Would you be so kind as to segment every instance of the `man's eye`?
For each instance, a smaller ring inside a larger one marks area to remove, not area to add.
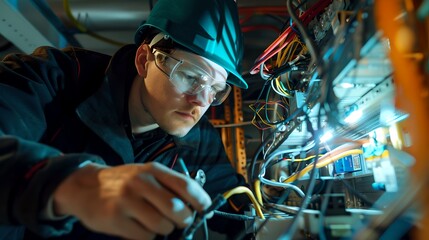
[[[156,57],[158,62],[162,64],[165,64],[168,59],[168,57],[160,54],[159,53]]]
[[[210,87],[214,90],[212,91],[215,91],[217,93],[223,91],[225,88],[225,86],[219,85],[214,85]]]
[[[198,78],[195,76],[189,75],[185,75],[188,80],[193,83],[198,81]]]
[[[194,83],[198,81],[198,77],[196,75],[192,75],[186,72],[181,71],[176,73],[181,77],[181,79],[188,81],[188,82],[193,84]]]

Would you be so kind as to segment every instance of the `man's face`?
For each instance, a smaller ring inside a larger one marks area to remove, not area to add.
[[[139,86],[138,98],[129,97],[135,101],[139,101],[139,104],[130,104],[130,113],[138,111],[142,112],[146,111],[144,115],[138,113],[137,116],[142,116],[137,121],[141,124],[148,124],[157,123],[164,130],[170,134],[181,137],[187,134],[192,127],[197,123],[210,106],[212,99],[210,96],[210,90],[215,89],[224,88],[226,83],[227,73],[223,68],[211,61],[195,54],[185,51],[175,50],[167,55],[153,51],[146,47],[146,61],[144,65],[145,74],[143,74],[144,79],[135,79],[141,84],[133,84],[133,87]],[[201,71],[209,75],[209,80],[204,83],[201,91],[195,94],[184,93],[179,89],[182,85],[186,86],[188,79],[195,79],[201,76]],[[172,58],[179,60],[184,60],[183,64],[170,66]],[[175,72],[171,74],[173,68]],[[147,115],[151,116],[148,120]]]

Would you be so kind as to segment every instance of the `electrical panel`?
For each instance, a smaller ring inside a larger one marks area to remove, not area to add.
[[[414,180],[413,171],[418,161],[425,161],[412,154],[413,138],[412,133],[408,131],[412,117],[411,108],[400,107],[399,103],[408,101],[399,97],[402,89],[398,88],[397,64],[392,57],[393,45],[398,42],[386,35],[379,22],[384,2],[362,1],[324,0],[303,4],[292,1],[286,1],[291,21],[279,36],[256,60],[250,73],[261,77],[260,94],[252,105],[254,114],[252,122],[263,133],[260,144],[249,161],[248,180],[261,204],[253,208],[263,208],[265,215],[247,223],[248,234],[254,234],[256,239],[360,239],[401,239],[408,236],[421,217],[417,205],[411,204],[410,199],[418,199],[417,190],[410,190]],[[398,3],[402,12],[390,20],[392,25],[399,21],[406,26],[417,29],[415,12]],[[419,53],[420,69],[423,65],[425,50],[414,46],[414,54]],[[425,72],[421,71],[422,79],[427,80]],[[418,93],[423,95],[428,88],[424,88]],[[252,216],[257,215],[254,210],[247,213]],[[410,61],[418,61],[409,54]],[[422,97],[423,107],[428,103]],[[410,78],[408,84],[416,84]],[[421,84],[426,87],[427,81]]]

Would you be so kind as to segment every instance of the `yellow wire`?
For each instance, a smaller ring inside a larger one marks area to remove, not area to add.
[[[256,111],[255,114],[253,117],[251,121],[252,125],[254,125],[257,129],[262,130],[266,130],[270,128],[274,128],[276,126],[268,126],[268,128],[263,128],[259,126],[258,127],[258,122],[256,118],[256,116],[260,116],[256,114]],[[249,107],[253,110],[254,110],[250,105]]]
[[[89,30],[83,25],[73,16],[70,5],[68,0],[63,0],[63,6],[66,13],[66,14],[72,23],[78,30],[91,36],[99,40],[115,45],[122,46],[126,44],[109,38],[104,37]]]
[[[292,43],[295,41],[293,40],[281,51],[279,51],[278,56],[276,63],[277,67],[280,67],[283,63],[284,65],[285,59],[285,57],[288,52],[289,54],[290,47],[291,49]]]
[[[288,61],[294,60],[292,59],[295,54],[296,50],[297,50],[298,46],[302,46],[301,42],[297,39],[297,38],[296,36],[294,40],[294,45],[290,47],[292,48],[293,46],[293,50],[291,50],[287,58],[287,62]]]
[[[293,41],[293,42],[295,45],[295,49],[288,54],[288,57],[285,56],[285,58],[288,60],[286,61],[291,61],[294,54],[294,51],[295,53],[297,47],[300,46],[303,48],[305,47],[299,40],[296,36]],[[288,90],[292,90],[292,87],[290,85],[289,79],[290,78],[286,77],[286,84],[288,88]]]
[[[276,81],[277,90],[284,94],[288,97],[292,97],[289,93],[285,91],[283,87],[281,86],[280,81],[280,77],[278,77],[274,80]]]
[[[284,159],[284,160],[296,162],[305,161],[307,161],[311,159],[316,157],[316,155],[314,155],[301,159],[297,158],[293,159],[288,158],[290,159]],[[319,155],[319,157],[323,156],[324,155]]]
[[[261,111],[265,108],[263,107],[259,108],[258,110],[254,109],[252,105],[249,106],[264,124],[273,128],[274,126],[275,128],[275,125],[267,123],[264,119],[259,113]],[[282,120],[282,116],[277,112],[276,113],[278,118]],[[273,108],[267,108],[267,110],[276,110]]]
[[[262,110],[258,110],[256,113],[259,118],[263,124],[264,124],[271,127],[275,127],[275,125],[269,123],[264,120],[264,118],[258,113]],[[268,110],[273,110],[269,108],[268,108]]]
[[[273,125],[265,122],[261,115],[259,114],[259,110],[260,112],[262,108],[261,108],[257,110],[251,105],[250,107],[259,118],[262,122],[263,123],[268,126],[272,128],[276,126]]]
[[[299,40],[298,37],[295,36],[293,40],[283,49],[277,53],[276,64],[277,67],[280,67],[286,61],[293,56],[293,54],[295,51],[298,45],[304,46],[303,45]],[[294,46],[295,46],[295,50],[294,51],[290,51],[290,49]],[[289,57],[286,57],[287,56]]]
[[[258,113],[263,110],[262,109],[262,108],[258,110],[257,113],[257,114],[263,123],[269,126],[275,127],[277,125],[269,124],[267,121],[266,123],[263,117],[262,119],[262,116]],[[283,117],[279,114],[281,113],[276,112],[275,113],[280,120],[281,122],[283,119]],[[267,108],[267,110],[271,110],[273,111],[276,109],[272,108]]]
[[[265,219],[265,218],[262,212],[261,207],[253,194],[249,189],[243,186],[238,186],[224,193],[223,196],[226,199],[230,198],[232,195],[244,193],[248,196],[253,204],[256,211],[256,213],[261,219]]]
[[[255,179],[254,185],[256,198],[260,205],[263,205],[262,197],[261,192],[260,185],[260,181],[258,178],[256,181]]]
[[[338,160],[346,156],[356,154],[361,154],[364,152],[360,149],[353,149],[351,150],[345,151],[337,155],[329,157],[326,158],[316,164],[316,168],[320,168],[325,166]],[[305,168],[298,172],[293,174],[283,181],[285,183],[293,182],[313,169],[314,161],[313,163],[306,166]]]
[[[299,43],[298,39],[299,38],[295,37],[294,38],[289,45],[288,48],[287,55],[286,53],[283,57],[283,61],[290,61],[297,46]],[[291,50],[294,46],[295,48],[295,49]]]
[[[276,64],[277,67],[279,67],[287,61],[291,61],[293,57],[294,56],[298,54],[294,54],[299,46],[301,47],[300,53],[299,51],[298,55],[303,53],[307,51],[307,49],[305,45],[300,41],[298,37],[295,36],[293,40],[283,49],[277,53]],[[279,86],[276,81],[277,90],[288,96],[291,96],[285,91],[284,91],[283,87]],[[286,78],[286,84],[288,88],[288,90],[292,90],[288,78]]]
[[[277,53],[276,64],[275,64],[278,68],[282,63],[282,54],[285,50],[286,52],[287,45],[285,49],[282,49]],[[284,43],[285,39],[283,39],[283,41],[279,44],[282,45]]]
[[[277,55],[278,55],[276,61],[276,67],[280,67],[282,65],[283,61],[283,56],[284,54],[287,50],[287,45],[286,48],[281,50],[282,51],[279,51]]]

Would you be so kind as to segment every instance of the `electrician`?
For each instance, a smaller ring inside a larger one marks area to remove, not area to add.
[[[239,24],[237,6],[233,0],[158,0],[148,18],[137,30],[134,43],[120,48],[113,57],[74,47],[69,47],[61,50],[49,47],[39,47],[31,55],[11,54],[3,59],[0,66],[0,233],[8,239],[58,238],[63,239],[104,239],[110,237],[133,239],[150,239],[156,236],[167,236],[177,229],[183,229],[192,224],[194,211],[202,211],[210,206],[213,197],[245,183],[244,178],[235,172],[228,160],[218,133],[204,115],[209,107],[221,104],[231,91],[231,84],[246,89],[247,84],[240,74],[240,63],[243,53],[242,35]],[[214,217],[208,222],[214,230],[230,234],[239,228]],[[192,178],[200,168],[207,176],[203,187]],[[184,159],[191,178],[179,172],[178,158]],[[229,211],[233,208],[227,203],[224,210]]]

